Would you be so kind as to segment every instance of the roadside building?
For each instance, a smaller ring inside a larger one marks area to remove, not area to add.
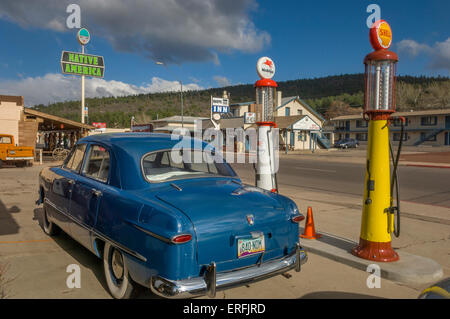
[[[87,135],[89,130],[94,129],[93,126],[81,123],[41,112],[35,110],[24,106],[24,100],[23,96],[0,95],[0,133],[13,135],[18,146],[31,146],[37,148],[41,148],[47,152],[51,152],[58,147],[70,148],[78,139]]]
[[[183,127],[191,132],[191,135],[193,135],[196,120],[197,122],[208,119],[204,117],[180,116],[177,115],[156,120],[149,121],[153,126],[153,131],[156,133],[167,133],[171,134],[174,130]]]
[[[438,110],[432,110],[401,112],[397,112],[392,115],[395,117],[403,116],[406,120],[405,127],[405,132],[403,141],[404,145],[418,146],[419,145],[430,145],[435,146],[450,145],[450,109],[442,109]],[[344,138],[353,138],[358,140],[362,144],[366,144],[368,139],[368,122],[364,120],[362,114],[354,115],[341,116],[331,119],[334,129],[334,138],[336,141]],[[397,143],[400,139],[401,122],[395,120],[390,126],[390,139]]]
[[[330,148],[330,142],[322,128],[325,121],[325,119],[303,100],[298,96],[282,97],[282,91],[277,91],[277,97],[275,113],[275,122],[280,133],[279,140],[280,146],[280,150],[312,150],[320,148]],[[242,123],[237,126],[246,129],[251,126],[256,127],[250,124],[244,124],[244,114],[247,112],[256,112],[256,101],[231,104],[230,107],[231,118],[223,119],[220,120],[221,129],[230,125],[225,124],[233,119],[240,118]]]

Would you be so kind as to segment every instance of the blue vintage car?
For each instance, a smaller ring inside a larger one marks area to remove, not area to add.
[[[193,149],[179,147],[182,138],[164,134],[140,133],[95,134],[79,140],[61,167],[44,168],[39,175],[40,200],[43,204],[43,229],[49,235],[55,235],[61,229],[103,260],[105,276],[111,295],[116,298],[130,298],[138,285],[150,288],[155,294],[168,298],[180,298],[204,295],[215,296],[216,290],[249,283],[294,269],[298,271],[308,258],[299,244],[298,222],[303,218],[293,201],[281,195],[243,184],[231,167],[207,143],[193,139],[187,139]]]

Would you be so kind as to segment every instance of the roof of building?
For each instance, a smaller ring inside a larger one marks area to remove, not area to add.
[[[288,128],[300,120],[307,116],[308,115],[296,115],[292,116],[279,116],[274,118],[274,121],[279,129],[284,129]]]
[[[42,112],[29,108],[25,107],[24,109],[24,113],[28,115],[31,115],[42,118],[49,121],[61,123],[69,126],[70,127],[89,129],[95,129],[95,127],[91,125],[85,124],[60,117]]]
[[[414,116],[435,115],[443,115],[450,114],[450,108],[446,108],[448,109],[443,109],[423,110],[417,111],[401,112],[397,112],[393,113],[393,116]],[[362,113],[359,114],[347,115],[345,115],[336,117],[331,119],[331,121],[342,120],[362,119],[363,117]]]
[[[232,128],[240,128],[244,127],[244,118],[242,117],[237,117],[233,118],[224,118],[220,120],[220,127],[221,129]]]
[[[229,105],[231,106],[241,106],[254,104],[257,102],[255,101],[247,101],[249,102],[235,103]]]
[[[0,95],[0,102],[14,102],[19,106],[23,106],[24,104],[24,97],[22,96],[3,95],[2,95]]]
[[[176,115],[174,116],[168,117],[160,119],[150,121],[151,123],[160,122],[166,122],[177,123],[181,123],[181,122],[194,124],[196,120],[202,120],[207,119],[206,117],[202,117],[184,116],[183,117],[181,116]]]
[[[281,105],[276,108],[277,109],[278,109],[295,100],[297,100],[313,114],[317,116],[321,121],[325,121],[325,118],[320,114],[316,111],[309,105],[303,100],[298,96],[292,96],[290,97],[286,97],[281,99]]]
[[[193,129],[195,128],[186,126],[184,127],[179,126],[165,125],[167,126],[158,127],[153,129],[153,131],[157,133],[160,132],[173,132],[174,130],[178,130],[181,132],[182,129],[187,130],[191,132],[195,130]]]

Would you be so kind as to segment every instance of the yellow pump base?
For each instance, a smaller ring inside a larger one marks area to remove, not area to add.
[[[391,242],[391,234],[393,231],[393,215],[389,212],[390,202],[390,173],[389,150],[389,130],[385,119],[378,120],[370,120],[369,125],[369,138],[367,152],[367,157],[365,179],[365,186],[360,239],[359,245],[352,249],[352,254],[358,257],[375,261],[388,262],[399,260],[398,254],[392,249]]]

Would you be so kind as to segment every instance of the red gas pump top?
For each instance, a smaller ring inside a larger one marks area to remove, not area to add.
[[[395,86],[396,82],[396,65],[398,61],[398,57],[396,53],[388,50],[392,43],[392,31],[388,23],[384,20],[379,20],[374,23],[369,32],[370,43],[375,50],[367,55],[364,59],[365,69],[365,99],[364,114],[368,115],[371,120],[385,120],[389,118],[391,114],[395,112],[396,98]]]
[[[278,87],[277,83],[275,81],[270,79],[264,78],[265,79],[261,79],[255,82],[254,87]]]

